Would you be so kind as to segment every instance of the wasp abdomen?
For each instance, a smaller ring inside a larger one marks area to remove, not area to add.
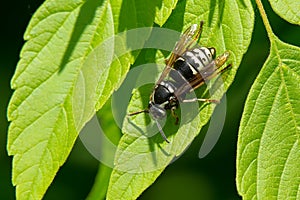
[[[195,70],[198,72],[199,72],[204,68],[210,63],[211,63],[215,54],[215,49],[213,48],[200,47],[191,50],[184,53],[181,57],[189,63],[193,68]]]
[[[177,72],[177,73],[173,71],[173,74],[171,70],[170,75],[175,81],[180,80],[181,77],[178,76],[179,74],[187,80],[187,81],[191,79],[194,75],[193,70],[194,70],[192,66],[185,60],[181,58],[179,58],[174,64],[174,68]]]
[[[186,81],[190,82],[189,81],[194,78],[195,75],[198,74],[202,75],[201,73],[205,67],[206,67],[213,61],[213,57],[215,53],[215,49],[213,48],[200,47],[188,51],[186,52],[180,57],[175,61],[174,66],[175,71],[170,71],[170,77],[174,79],[179,85]],[[186,80],[182,80],[183,77]]]

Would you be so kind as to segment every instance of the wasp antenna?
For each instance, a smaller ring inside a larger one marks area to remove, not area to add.
[[[138,111],[133,113],[128,114],[128,116],[132,116],[142,113],[149,113],[149,111],[147,110],[140,110],[142,111]]]
[[[164,140],[168,143],[170,143],[163,131],[161,126],[160,125],[156,119],[155,121],[156,123],[160,133]]]

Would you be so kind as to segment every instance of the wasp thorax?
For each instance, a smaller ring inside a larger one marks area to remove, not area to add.
[[[150,100],[152,100],[154,104],[167,104],[174,95],[174,90],[175,92],[176,88],[172,82],[168,81],[162,81],[161,83],[157,85],[153,93],[153,98]]]

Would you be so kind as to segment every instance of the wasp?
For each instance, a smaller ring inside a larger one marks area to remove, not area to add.
[[[202,47],[196,45],[201,34],[204,22],[202,21],[198,24],[194,24],[187,29],[181,36],[174,48],[170,56],[166,61],[166,65],[153,90],[150,96],[150,100],[147,109],[129,114],[131,116],[143,113],[149,113],[156,123],[160,133],[165,141],[170,143],[158,121],[166,116],[167,110],[171,110],[172,116],[176,118],[176,125],[179,119],[175,112],[180,103],[193,102],[200,101],[205,102],[218,103],[218,100],[197,98],[187,99],[185,98],[186,94],[202,86],[207,81],[212,79],[231,67],[231,63],[224,68],[220,68],[225,64],[230,54],[227,50],[216,58],[216,51],[214,47]]]

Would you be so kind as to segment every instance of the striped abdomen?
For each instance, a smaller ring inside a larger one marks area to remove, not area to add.
[[[179,82],[180,85],[183,80],[180,79],[185,78],[185,81],[188,81],[192,79],[196,74],[200,74],[201,76],[201,73],[205,67],[209,65],[213,60],[213,58],[215,54],[215,49],[213,48],[200,47],[188,51],[186,52],[180,57],[176,60],[174,64],[174,68],[177,72],[172,72],[171,70],[170,75],[174,80]],[[177,76],[180,74],[182,76]]]

